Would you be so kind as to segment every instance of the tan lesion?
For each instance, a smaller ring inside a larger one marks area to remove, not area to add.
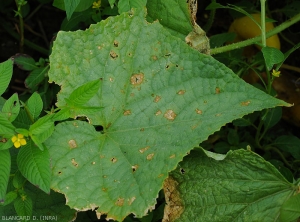
[[[193,26],[193,30],[187,35],[185,39],[186,43],[190,45],[193,48],[204,54],[210,55],[210,46],[208,37],[207,37],[205,32],[196,22],[197,5],[197,1],[195,0],[188,0],[188,2],[190,13],[190,19]]]
[[[166,203],[164,211],[163,222],[169,222],[174,221],[180,217],[184,210],[183,201],[181,200],[180,193],[178,190],[178,182],[174,179],[172,177],[168,177],[164,182],[163,186],[165,197]]]

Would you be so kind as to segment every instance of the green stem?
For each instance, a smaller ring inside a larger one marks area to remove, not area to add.
[[[262,46],[265,47],[266,47],[266,31],[265,16],[266,12],[265,14],[265,4],[266,0],[260,0],[261,6],[261,30]]]
[[[208,32],[212,25],[215,17],[216,9],[215,7],[214,9],[212,9],[209,15],[209,17],[208,21],[205,25],[203,29],[205,32]],[[212,0],[212,3],[216,3],[216,0]]]
[[[23,52],[24,40],[24,23],[22,13],[21,15],[22,11],[21,13],[22,8],[22,4],[19,3],[18,0],[14,1],[16,2],[18,12],[19,22],[20,36],[20,40],[19,38],[20,42],[19,43],[20,47],[20,51],[21,53]]]
[[[293,166],[287,161],[285,157],[281,152],[279,152],[281,151],[276,148],[271,146],[266,149],[267,150],[272,150],[276,152],[281,158],[286,165],[291,169],[293,169]]]
[[[235,43],[218,48],[214,48],[210,50],[211,54],[212,55],[221,53],[244,47],[255,43],[260,41],[262,37],[261,35],[241,42]],[[266,33],[266,38],[268,38],[279,33],[284,30],[291,26],[299,21],[300,21],[300,13],[288,20]]]
[[[49,50],[46,49],[35,44],[24,38],[24,44],[33,49],[47,56],[49,56]],[[0,23],[2,26],[7,32],[9,34],[14,38],[17,40],[20,40],[20,38],[18,34],[16,32],[12,31],[12,27],[11,29],[8,24],[4,20],[0,20]]]

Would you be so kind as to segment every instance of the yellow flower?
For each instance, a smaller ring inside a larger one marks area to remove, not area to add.
[[[24,138],[25,137],[21,134],[16,134],[18,135],[13,136],[11,139],[14,144],[15,147],[18,148],[22,145],[26,145],[27,142],[26,141]]]
[[[96,1],[98,2],[93,2],[93,4],[92,8],[93,8],[97,9],[101,7],[101,0]]]
[[[272,75],[275,77],[279,77],[280,75],[280,71],[277,71],[273,69],[272,71]]]

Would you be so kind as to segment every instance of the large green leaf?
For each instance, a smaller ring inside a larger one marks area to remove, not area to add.
[[[32,214],[28,208],[28,213],[26,216],[32,215],[30,222],[41,221],[51,221],[68,222],[73,220],[76,215],[76,211],[71,209],[65,205],[65,199],[63,195],[52,191],[49,195],[38,189],[32,185],[28,183],[25,188],[26,190],[27,198],[31,200],[31,203],[28,201],[22,203],[19,199],[18,202],[18,207],[22,210],[26,210],[26,207],[32,207]],[[14,204],[10,204],[5,206],[0,206],[0,215],[5,218],[7,218],[18,215],[14,207]],[[29,205],[32,204],[32,206]]]
[[[147,1],[147,5],[148,19],[154,21],[158,19],[160,23],[170,30],[179,37],[183,39],[193,30],[193,25],[191,19],[191,13],[189,7],[188,1],[184,0],[150,0],[152,1]]]
[[[49,78],[63,87],[58,95],[58,107],[66,106],[65,98],[69,98],[73,90],[90,81],[97,79],[102,79],[101,89],[84,105],[92,107],[104,107],[97,113],[85,113],[90,123],[77,121],[58,124],[53,134],[46,142],[53,164],[51,188],[66,195],[70,207],[80,210],[96,209],[100,213],[107,213],[109,218],[121,220],[131,213],[141,217],[155,205],[155,199],[162,186],[163,181],[187,152],[225,124],[254,111],[286,104],[247,84],[226,67],[209,56],[201,54],[167,31],[157,22],[151,24],[146,22],[143,14],[133,11],[106,20],[92,26],[85,31],[67,32],[59,32],[53,47],[50,63]]]
[[[7,88],[12,76],[13,68],[13,61],[10,59],[4,62],[0,63],[0,95],[2,95],[5,91]]]
[[[0,203],[2,203],[5,201],[5,197],[7,189],[7,186],[9,178],[11,162],[11,158],[10,155],[9,150],[0,150]]]
[[[220,221],[228,221],[232,222],[243,221],[259,221],[270,222],[279,221],[279,217],[282,204],[296,191],[296,186],[290,183],[279,173],[275,167],[253,152],[245,150],[230,151],[227,155],[219,155],[213,158],[198,150],[194,151],[181,162],[175,171],[171,173],[169,178],[165,182],[164,187],[167,203],[165,210],[164,221],[193,221],[195,217],[199,221],[209,222]]]
[[[28,179],[31,183],[37,186],[42,190],[47,193],[51,192],[50,191],[50,179],[51,175],[50,168],[50,158],[48,150],[46,149],[42,151],[30,140],[29,140],[26,145],[21,147],[19,152],[18,154],[17,161],[19,169],[23,176]]]

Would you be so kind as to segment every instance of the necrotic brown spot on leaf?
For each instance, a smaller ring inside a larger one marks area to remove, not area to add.
[[[72,158],[71,163],[76,167],[78,167],[78,163],[76,162],[74,158]]]
[[[112,159],[111,157],[111,162],[114,163],[118,162],[117,161],[117,158],[113,157]]]
[[[118,47],[119,46],[119,42],[115,40],[114,41],[114,47]]]
[[[118,199],[115,203],[115,205],[119,206],[123,206],[124,202],[124,198],[118,198]]]
[[[133,173],[138,169],[138,165],[134,165],[133,167],[132,165],[132,169]]]
[[[153,55],[152,58],[153,60],[157,60],[158,59],[157,56]]]
[[[147,155],[147,160],[152,160],[152,159],[154,155],[154,153],[150,153],[152,154]]]
[[[202,114],[202,110],[197,109],[195,110],[197,114]]]
[[[154,114],[157,116],[163,113],[159,110]]]
[[[151,147],[149,146],[147,146],[139,150],[140,153],[144,153],[146,151]]]
[[[137,197],[131,197],[128,201],[128,205],[131,205],[136,198]]]
[[[143,132],[144,130],[144,128],[141,128],[140,131]]]
[[[115,59],[119,56],[118,55],[116,52],[112,51],[110,53],[110,57],[114,59]]]
[[[169,222],[174,221],[178,218],[180,218],[180,216],[183,212],[184,210],[183,203],[180,196],[180,192],[178,190],[178,182],[171,177],[168,177],[164,182],[163,186],[165,197],[166,203],[164,211],[163,222]]]
[[[215,88],[215,93],[218,94],[220,93],[220,88],[218,87]]]
[[[125,110],[127,111],[124,111],[123,115],[126,116],[131,114],[131,111],[129,110]]]
[[[179,95],[183,95],[185,92],[185,90],[180,90],[176,93]]]
[[[72,139],[73,140],[69,140],[68,143],[70,148],[72,149],[77,147],[76,141]]]
[[[175,154],[174,154],[169,157],[170,158],[175,158]]]
[[[250,101],[245,101],[240,103],[242,104],[240,105],[244,106],[248,106],[250,103]]]
[[[167,110],[164,115],[165,118],[172,121],[176,118],[176,115],[174,111],[172,110]]]
[[[156,96],[154,100],[154,101],[156,104],[159,100],[160,102],[161,97],[157,95]]]
[[[159,174],[158,177],[159,178],[164,176],[164,174]]]
[[[140,85],[142,83],[144,78],[144,74],[143,73],[139,73],[137,74],[133,74],[130,79],[130,81],[132,85]]]

